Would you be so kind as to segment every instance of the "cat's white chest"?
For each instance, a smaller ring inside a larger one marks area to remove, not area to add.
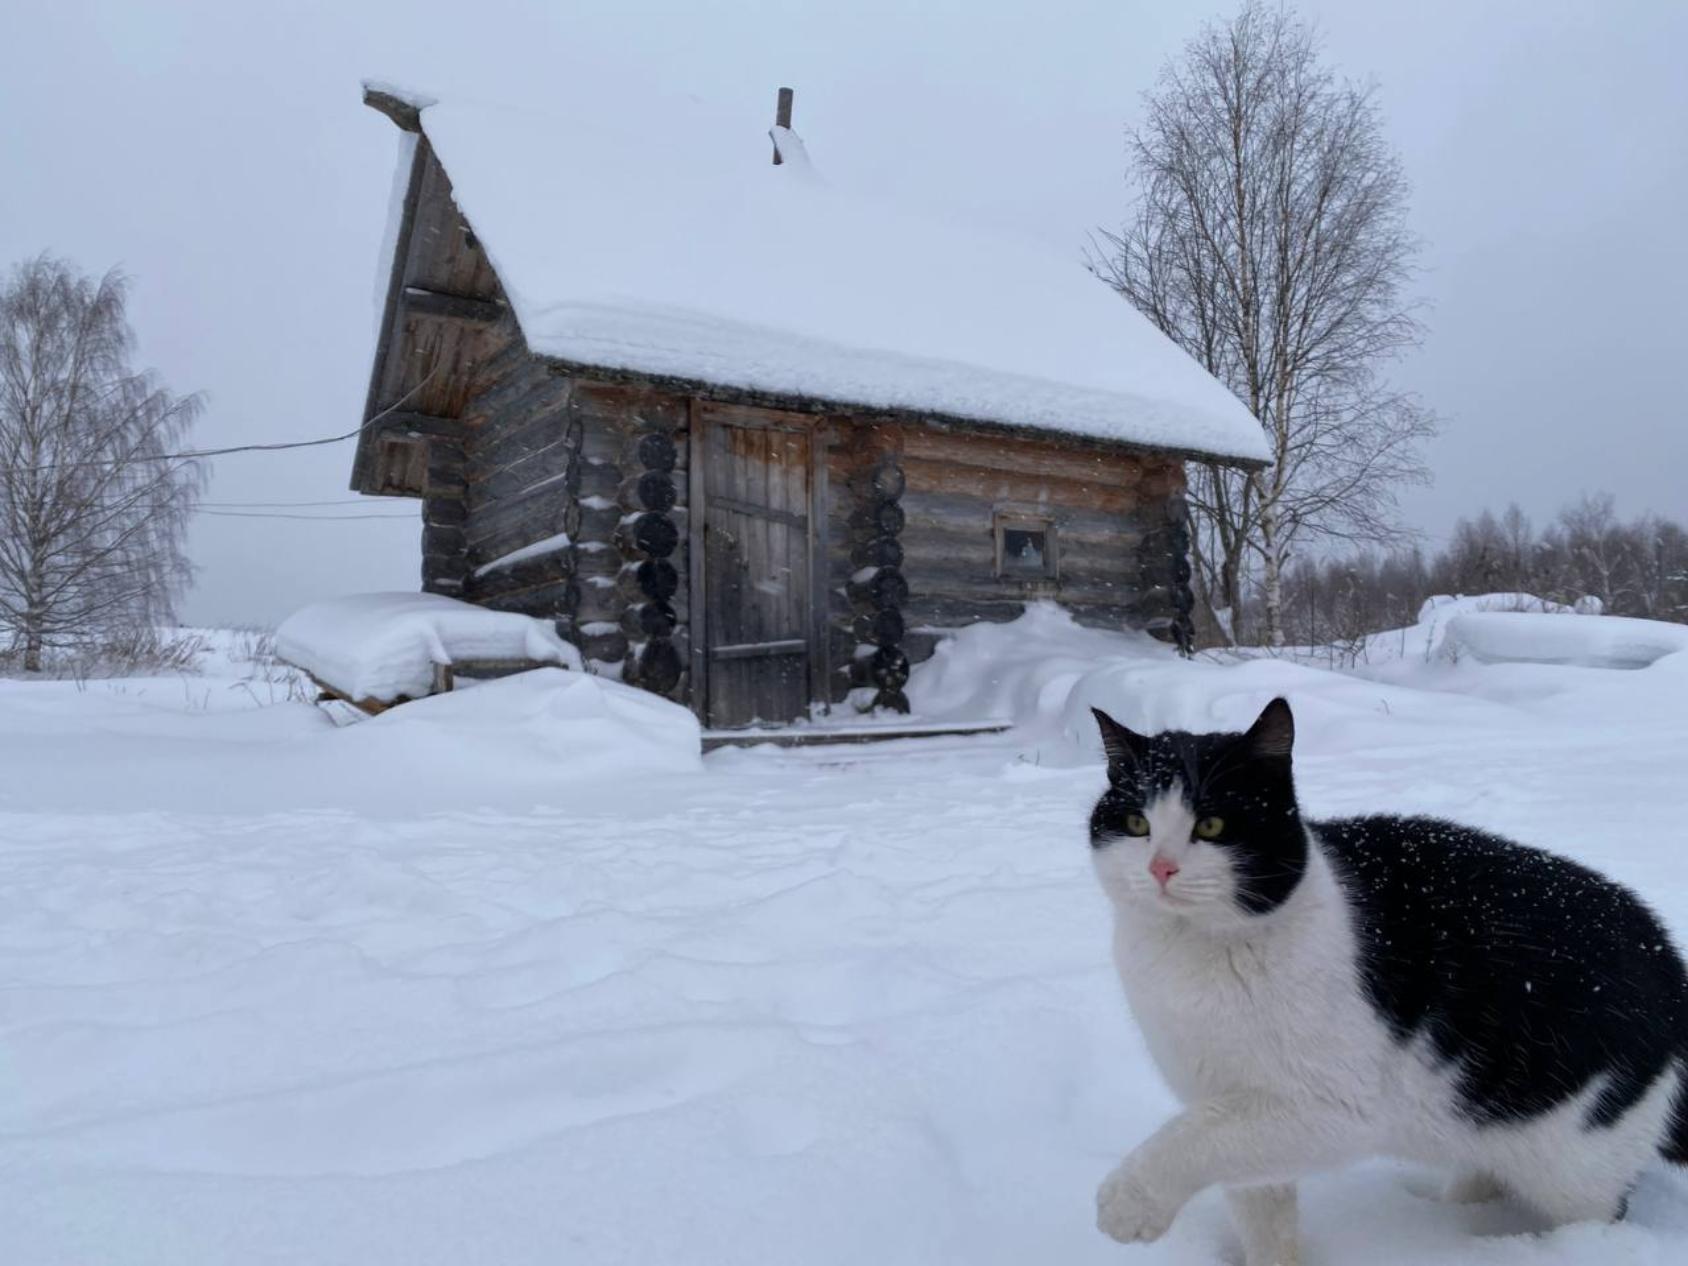
[[[1115,932],[1115,959],[1127,998],[1151,1052],[1169,1085],[1185,1101],[1236,1093],[1302,1094],[1352,1103],[1369,1099],[1379,1073],[1381,1035],[1358,993],[1344,927],[1316,920],[1289,936],[1218,942],[1171,925],[1140,926],[1123,919]]]

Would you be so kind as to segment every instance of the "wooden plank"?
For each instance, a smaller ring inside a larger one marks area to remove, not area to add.
[[[810,700],[829,702],[831,664],[829,558],[829,447],[833,432],[830,426],[823,424],[811,433],[807,537],[808,541],[808,634],[811,645],[808,690]]]
[[[470,296],[445,292],[408,284],[404,289],[402,299],[406,317],[419,317],[478,325],[492,325],[502,319],[507,310],[502,303]]]
[[[719,509],[730,510],[750,518],[770,520],[806,531],[808,526],[808,517],[806,513],[796,513],[780,508],[746,501],[716,492],[711,502]],[[757,459],[766,467],[771,455],[759,454]]]
[[[398,297],[406,279],[424,171],[432,153],[424,137],[416,145],[402,208],[400,224],[389,269],[388,283],[363,414],[366,421],[379,412],[397,325]],[[372,437],[365,433],[359,437],[350,488],[357,491],[367,480],[367,469],[371,454]]]
[[[1139,486],[1151,469],[1164,463],[1164,459],[1122,448],[1098,449],[1053,434],[1039,439],[913,426],[906,428],[904,461],[913,464],[909,480],[914,481],[913,471],[925,472],[934,463],[949,469],[964,468],[967,474],[1007,473],[1031,477],[1047,477],[1077,483],[1128,490]]]
[[[690,684],[692,708],[701,723],[707,724],[709,691],[706,645],[711,630],[706,613],[706,592],[704,539],[707,511],[703,453],[703,425],[697,401],[691,398],[687,403],[688,501],[691,510],[688,537],[688,562],[686,574],[692,616],[691,627]]]
[[[460,439],[465,431],[460,419],[443,417],[406,410],[396,410],[386,413],[373,428],[383,433],[403,433],[433,438]]]
[[[421,133],[420,111],[417,106],[393,94],[366,84],[363,95],[363,103],[383,114],[404,132]]]
[[[693,487],[703,489],[705,530],[699,553],[703,555],[704,634],[691,630],[707,664],[706,719],[712,724],[737,724],[757,718],[785,720],[806,710],[811,694],[813,634],[810,559],[813,547],[810,477],[813,428],[809,420],[762,416],[752,410],[709,411],[700,407],[695,420]],[[779,644],[783,654],[737,652],[722,658],[713,653],[719,647],[762,647]]]
[[[776,641],[713,646],[707,651],[712,660],[745,659],[767,656],[779,656],[805,653],[808,648],[808,638],[795,638]]]
[[[788,429],[806,432],[815,425],[816,416],[812,413],[775,409],[746,404],[726,403],[699,397],[696,407],[704,422],[738,427],[742,429]]]
[[[1144,502],[1139,486],[1125,488],[1094,481],[1083,481],[1027,471],[1003,471],[932,459],[910,458],[903,461],[909,497],[937,494],[969,497],[988,504],[1013,502],[1078,508],[1107,513],[1124,514],[1136,511]]]
[[[845,728],[755,729],[732,731],[706,731],[701,739],[705,753],[727,747],[775,746],[793,748],[838,745],[853,745],[913,739],[978,736],[1005,733],[1013,727],[1007,722],[974,723]]]

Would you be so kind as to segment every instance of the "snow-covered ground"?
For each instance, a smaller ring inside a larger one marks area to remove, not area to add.
[[[581,695],[560,669],[408,706],[344,728],[221,652],[203,678],[0,684],[0,1263],[115,1264],[541,1264],[1223,1262],[1235,1256],[1221,1200],[1201,1197],[1159,1246],[1121,1250],[1092,1229],[1095,1182],[1173,1108],[1126,1015],[1107,962],[1107,913],[1089,875],[1083,823],[1103,777],[1087,731],[1090,702],[1138,725],[1238,723],[1280,691],[1298,708],[1302,796],[1315,813],[1386,809],[1440,812],[1567,851],[1637,886],[1688,936],[1688,652],[1630,670],[1407,654],[1340,674],[1280,660],[1184,663],[1146,642],[1078,630],[1047,608],[1008,628],[965,633],[918,673],[910,694],[925,716],[1016,715],[1011,734],[828,750],[691,752],[695,735],[670,713],[633,718],[614,691]],[[1535,1235],[1528,1216],[1505,1206],[1454,1208],[1423,1200],[1427,1174],[1377,1162],[1305,1185],[1309,1263],[1661,1264],[1688,1261],[1688,1176],[1654,1175],[1624,1224]]]

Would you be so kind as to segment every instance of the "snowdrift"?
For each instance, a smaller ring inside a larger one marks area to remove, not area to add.
[[[947,721],[1009,719],[1040,764],[1074,765],[1101,759],[1092,707],[1139,731],[1244,729],[1275,695],[1290,699],[1302,741],[1339,751],[1372,731],[1381,716],[1402,736],[1455,719],[1473,732],[1514,723],[1520,701],[1542,704],[1572,696],[1631,694],[1630,706],[1651,711],[1658,706],[1644,681],[1633,692],[1580,670],[1680,665],[1688,672],[1688,657],[1668,658],[1688,646],[1688,627],[1651,621],[1589,616],[1529,595],[1493,594],[1428,600],[1417,625],[1374,635],[1358,662],[1340,672],[1305,648],[1275,656],[1260,652],[1210,652],[1188,662],[1146,635],[1084,628],[1053,603],[1034,604],[1015,622],[973,625],[940,643],[931,660],[915,668],[907,691],[918,717]],[[1472,672],[1472,664],[1495,665],[1486,672]]]
[[[1688,649],[1688,626],[1635,618],[1491,611],[1458,615],[1449,622],[1442,643],[1442,656],[1452,659],[1466,654],[1484,663],[1527,663],[1621,669],[1642,669],[1668,656]]]
[[[701,764],[701,731],[691,711],[645,691],[585,673],[543,668],[420,699],[344,730],[341,736],[348,746],[387,767],[410,772],[458,770],[472,784],[529,777],[536,782],[577,782],[607,778],[642,778],[656,774],[693,771]]]

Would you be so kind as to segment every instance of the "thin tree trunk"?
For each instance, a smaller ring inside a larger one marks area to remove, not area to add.
[[[1283,623],[1282,564],[1276,508],[1269,504],[1262,508],[1259,520],[1263,558],[1264,598],[1264,633],[1266,644],[1273,649],[1281,649],[1285,643]]]

